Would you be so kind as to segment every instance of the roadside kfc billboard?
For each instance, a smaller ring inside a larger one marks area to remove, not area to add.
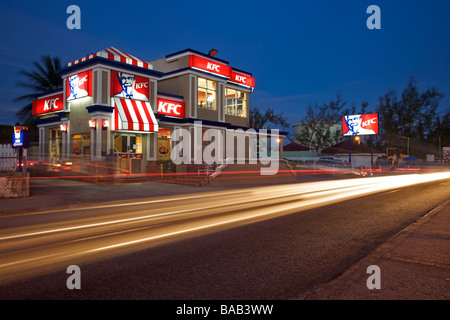
[[[348,115],[343,117],[343,136],[362,135],[371,135],[378,134],[378,115],[375,113],[371,114],[353,115]]]
[[[86,71],[81,73],[75,74],[67,77],[66,90],[66,98],[68,101],[88,96],[92,96],[91,83],[91,77],[92,71]]]
[[[111,71],[111,96],[144,101],[149,101],[149,92],[150,82],[148,78],[116,71]]]
[[[166,99],[158,98],[157,101],[157,113],[173,117],[184,118],[185,112],[185,106],[184,102],[180,102]]]
[[[32,102],[32,115],[38,115],[52,112],[63,111],[64,106],[63,99],[63,93],[59,93],[59,94],[52,95],[44,97],[37,99]]]
[[[189,67],[195,68],[204,71],[211,73],[229,78],[231,77],[231,73],[232,69],[228,66],[223,64],[194,55],[190,55],[189,58]]]

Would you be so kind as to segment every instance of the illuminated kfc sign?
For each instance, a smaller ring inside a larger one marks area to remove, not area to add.
[[[246,86],[254,88],[255,86],[255,79],[249,75],[233,71],[231,73],[230,81],[233,82]]]
[[[148,78],[125,73],[115,71],[111,71],[111,96],[124,98],[136,100],[149,101],[149,87],[150,83]]]
[[[88,96],[92,96],[92,94],[90,82],[92,71],[87,71],[67,77],[66,90],[66,98],[68,101]]]
[[[179,102],[165,99],[158,98],[157,101],[157,113],[162,114],[168,116],[175,117],[184,118],[185,112],[185,105],[183,102]]]
[[[231,67],[230,67],[226,65],[197,56],[193,55],[189,55],[189,66],[193,68],[199,69],[203,71],[209,72],[215,74],[229,78],[231,77]]]
[[[42,114],[59,111],[63,111],[63,93],[53,95],[37,99],[32,102],[32,115],[37,115]]]
[[[343,132],[344,136],[359,135],[371,135],[378,134],[378,116],[375,112],[374,114],[350,115],[343,117]]]

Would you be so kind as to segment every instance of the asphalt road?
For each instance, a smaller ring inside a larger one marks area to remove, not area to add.
[[[57,221],[47,222],[37,226],[24,216],[17,217],[25,226],[11,229],[15,219],[2,219],[6,223],[2,227],[0,273],[3,277],[0,293],[0,299],[182,299],[211,300],[300,299],[316,286],[333,279],[384,241],[449,198],[450,192],[450,181],[446,179],[412,186],[385,187],[375,183],[374,194],[364,194],[365,187],[336,185],[299,191],[291,188],[279,189],[275,187],[225,191],[174,198],[123,206],[99,206],[86,210],[72,210],[35,215],[33,220],[57,216]],[[65,286],[69,276],[65,269],[70,265],[79,265],[81,272],[81,289],[70,290]],[[367,181],[371,178],[354,179],[354,181]]]

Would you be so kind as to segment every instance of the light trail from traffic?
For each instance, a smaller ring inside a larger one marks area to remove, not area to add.
[[[450,172],[373,177],[256,187],[199,193],[192,195],[180,195],[121,203],[100,204],[81,208],[71,208],[61,211],[47,211],[41,213],[61,215],[65,212],[79,213],[92,213],[91,217],[1,230],[0,243],[0,282],[7,282],[14,279],[51,271],[66,266],[95,260],[107,256],[122,254],[158,245],[167,241],[177,241],[189,236],[196,236],[284,215],[297,213],[305,210],[371,194],[389,191],[418,184],[442,180],[446,183],[450,178]]]

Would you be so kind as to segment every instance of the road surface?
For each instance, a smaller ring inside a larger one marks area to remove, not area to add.
[[[167,299],[299,299],[316,286],[331,280],[397,232],[448,199],[450,194],[450,173],[435,173],[386,177],[373,177],[249,188],[91,205],[86,207],[1,218],[0,251],[0,299]],[[76,264],[80,269],[81,289],[67,289],[67,267]]]

